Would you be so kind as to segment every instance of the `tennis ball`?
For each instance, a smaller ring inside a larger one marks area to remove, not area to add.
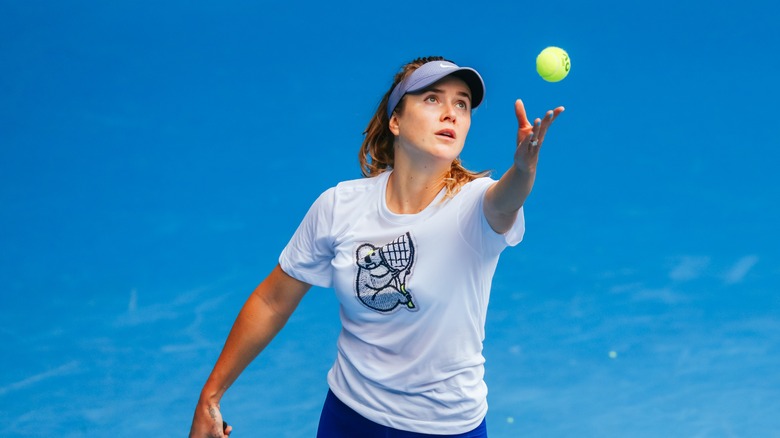
[[[558,82],[565,78],[569,73],[571,65],[570,59],[566,51],[560,48],[551,46],[546,48],[537,56],[536,63],[538,74],[545,80],[549,82]]]

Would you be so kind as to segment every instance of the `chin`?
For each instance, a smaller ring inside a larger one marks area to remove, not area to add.
[[[449,162],[453,161],[459,157],[464,147],[460,146],[456,147],[452,145],[443,145],[433,152],[436,157]]]

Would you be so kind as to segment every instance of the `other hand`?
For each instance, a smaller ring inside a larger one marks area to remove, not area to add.
[[[219,405],[199,401],[194,416],[189,436],[191,438],[222,438],[229,437],[233,427],[224,422],[221,414]]]

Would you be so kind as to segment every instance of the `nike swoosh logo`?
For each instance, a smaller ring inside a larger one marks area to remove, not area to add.
[[[443,68],[456,68],[456,66],[442,63],[440,63],[439,66]]]

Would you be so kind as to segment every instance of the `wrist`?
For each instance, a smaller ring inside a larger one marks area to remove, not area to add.
[[[221,398],[224,392],[216,388],[212,388],[207,385],[202,389],[199,400],[203,404],[210,405],[214,405],[218,406],[221,400]]]
[[[536,166],[530,166],[526,163],[522,162],[518,162],[516,161],[511,169],[516,172],[516,176],[525,179],[534,179],[536,171]]]

